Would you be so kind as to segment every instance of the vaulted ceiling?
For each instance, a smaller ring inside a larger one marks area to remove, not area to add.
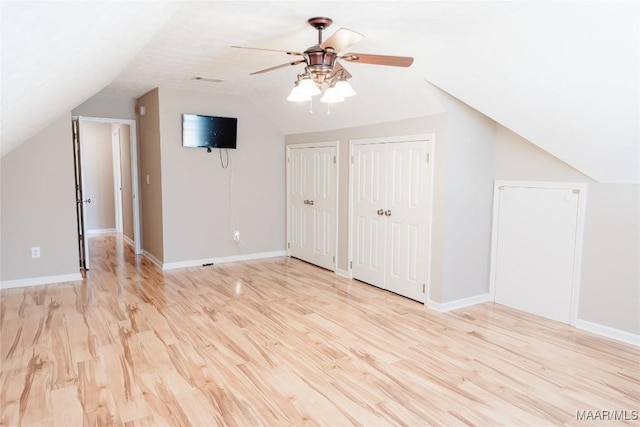
[[[356,126],[441,112],[435,87],[445,91],[600,182],[640,183],[639,37],[640,9],[636,1],[605,1],[581,2],[560,0],[552,2],[530,1],[328,1],[92,2],[2,2],[1,125],[3,155],[96,93],[137,97],[158,86],[247,96],[286,134]],[[358,95],[332,107],[331,115],[326,114],[325,106],[315,102],[313,114],[308,114],[309,104],[288,103],[285,99],[303,65],[252,76],[251,72],[290,61],[290,57],[278,52],[231,49],[235,45],[302,51],[316,42],[317,33],[305,22],[312,16],[328,16],[334,20],[325,37],[344,26],[367,36],[349,51],[416,57],[410,69],[345,62]],[[194,75],[221,80],[217,83],[193,80]]]

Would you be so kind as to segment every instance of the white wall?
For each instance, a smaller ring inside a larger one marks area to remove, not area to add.
[[[496,179],[538,181],[583,182],[587,184],[585,223],[578,319],[583,320],[634,334],[640,334],[640,185],[624,184],[604,184],[598,183],[537,147],[525,139],[503,127],[498,125],[496,141]]]
[[[1,240],[0,280],[4,282],[15,280],[78,274],[79,270],[74,170],[71,128],[71,114],[67,112],[46,128],[1,158],[0,229]],[[41,259],[31,259],[31,247],[41,247]]]
[[[162,177],[162,209],[164,244],[163,263],[172,263],[285,250],[285,154],[284,137],[249,101],[242,97],[160,88],[159,92]],[[238,118],[237,150],[229,150],[231,161],[229,168],[222,169],[219,148],[209,153],[204,149],[182,147],[181,134],[181,113],[191,113]],[[233,241],[233,230],[240,230],[241,239],[239,244]]]

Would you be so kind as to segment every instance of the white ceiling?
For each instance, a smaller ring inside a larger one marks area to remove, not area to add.
[[[601,182],[640,182],[638,83],[639,33],[640,12],[637,2],[513,1],[311,1],[107,2],[1,2],[2,43],[2,151],[3,155],[58,117],[97,93],[137,97],[158,86],[247,96],[286,134],[361,125],[443,112],[432,83]],[[315,102],[313,115],[307,114],[308,106],[284,101],[302,65],[253,76],[249,73],[290,60],[281,53],[231,49],[235,45],[302,51],[316,42],[317,33],[306,22],[311,16],[328,16],[334,20],[324,38],[342,26],[363,33],[366,38],[348,50],[357,52],[413,56],[416,62],[410,69],[350,63],[344,65],[354,75],[350,82],[359,95],[333,107],[331,116],[326,114],[325,106]],[[192,80],[194,75],[222,79],[221,84]]]

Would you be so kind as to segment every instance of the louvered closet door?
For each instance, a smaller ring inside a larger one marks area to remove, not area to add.
[[[291,255],[324,268],[333,270],[335,266],[336,226],[336,203],[337,180],[336,147],[306,147],[291,149],[290,171],[291,211]]]
[[[418,301],[424,301],[425,296],[423,289],[426,277],[427,250],[428,166],[427,154],[428,146],[425,141],[358,144],[353,146],[353,193],[352,274],[354,278]]]

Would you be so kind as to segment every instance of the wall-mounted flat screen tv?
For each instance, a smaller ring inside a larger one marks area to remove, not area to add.
[[[219,148],[225,148],[236,149],[237,125],[237,118],[218,117],[192,114],[182,114],[182,138],[183,146],[188,147]]]

